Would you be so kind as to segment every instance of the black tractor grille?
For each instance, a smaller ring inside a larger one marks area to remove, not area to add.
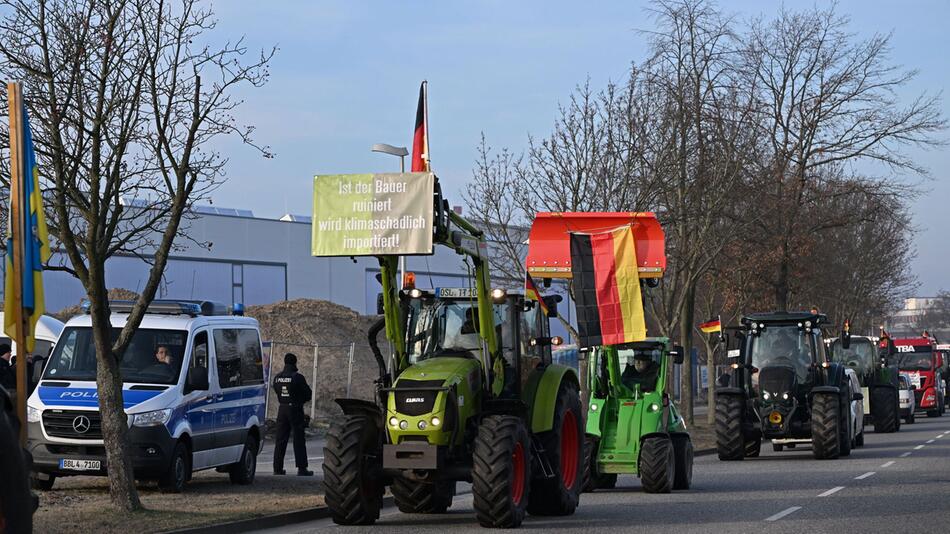
[[[784,367],[766,367],[760,370],[759,377],[759,387],[761,392],[768,392],[772,395],[781,395],[786,392],[792,395],[795,393],[795,387],[797,382],[795,372],[792,368]]]
[[[442,386],[444,380],[412,380],[402,379],[397,381],[395,386],[394,399],[397,412],[409,416],[416,416],[431,412],[434,406],[436,398],[439,392],[430,390],[420,390],[417,388],[432,388]]]
[[[45,410],[42,417],[43,423],[47,435],[56,437],[97,440],[102,439],[101,420],[99,412],[74,410]]]

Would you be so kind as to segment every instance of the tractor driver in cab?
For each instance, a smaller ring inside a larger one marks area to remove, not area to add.
[[[634,356],[634,364],[627,363],[621,377],[623,384],[629,388],[634,390],[635,385],[639,385],[641,391],[646,392],[654,391],[660,369],[659,365],[654,360],[649,352],[637,350]]]

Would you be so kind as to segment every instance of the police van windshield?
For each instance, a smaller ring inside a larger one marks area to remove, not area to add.
[[[787,367],[793,369],[800,380],[804,381],[807,377],[809,367],[813,361],[812,354],[811,334],[793,324],[789,325],[768,325],[756,335],[751,336],[751,363],[753,367],[760,369],[768,367]]]
[[[469,300],[432,300],[425,302],[416,301],[410,312],[408,347],[410,363],[438,356],[449,356],[477,358],[482,347],[478,324],[478,308],[476,302]],[[494,324],[497,338],[505,350],[511,350],[513,336],[508,324],[504,319],[508,309],[507,303],[497,303],[493,306]]]
[[[124,383],[174,384],[178,382],[187,338],[187,331],[172,330],[138,329],[134,335],[120,363],[120,372]],[[96,377],[96,353],[92,329],[87,327],[68,327],[63,332],[51,356],[43,376],[44,379],[94,381]],[[118,336],[120,329],[113,329],[112,336],[113,340]]]
[[[840,339],[831,343],[831,357],[832,361],[841,363],[855,370],[856,374],[864,374],[874,366],[875,360],[875,348],[871,341],[866,339],[852,339],[848,349],[844,349]]]

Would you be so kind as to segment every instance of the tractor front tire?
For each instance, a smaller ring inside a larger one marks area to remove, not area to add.
[[[472,482],[473,503],[480,526],[494,528],[512,528],[520,526],[524,517],[531,487],[531,447],[528,432],[520,418],[512,416],[494,415],[483,418],[474,445]]]
[[[673,490],[686,490],[690,488],[692,478],[694,450],[689,435],[685,434],[673,434],[672,438],[675,460],[675,473],[673,485]]]
[[[325,494],[325,500],[334,522],[341,525],[367,525],[375,522],[381,509],[384,485],[381,479],[381,455],[379,434],[380,430],[370,417],[363,415],[345,415],[330,425],[326,440],[323,465]]]
[[[870,393],[872,398],[871,403],[874,407],[873,413],[874,429],[875,433],[892,433],[897,431],[899,427],[899,408],[896,389],[886,387],[875,387]]]
[[[574,384],[564,381],[559,389],[555,407],[552,431],[542,433],[538,436],[547,458],[554,471],[555,476],[550,479],[540,479],[533,481],[528,501],[527,510],[532,515],[555,516],[569,515],[575,512],[583,485],[585,435],[583,427],[583,414],[577,388]]]
[[[597,489],[613,489],[616,485],[618,475],[614,473],[610,474],[598,473],[596,464],[599,444],[597,439],[589,436],[585,440],[585,460],[584,467],[583,492],[591,492]]]
[[[429,483],[414,481],[401,477],[396,477],[390,488],[397,508],[404,513],[429,514],[444,514],[451,505],[456,492],[456,481],[441,481],[434,483]]]
[[[656,435],[644,439],[641,448],[639,460],[639,472],[643,488],[648,493],[670,493],[673,488],[675,480],[675,452],[672,440],[668,436]]]
[[[817,459],[831,459],[838,458],[840,454],[839,446],[840,442],[840,435],[839,426],[841,425],[839,403],[840,397],[836,394],[819,393],[814,395],[812,403],[811,424],[813,456]]]
[[[850,456],[853,443],[853,439],[851,435],[852,429],[852,425],[850,401],[848,398],[850,395],[839,397],[839,408],[840,412],[839,425],[839,457],[845,457]]]
[[[745,443],[742,428],[743,406],[743,399],[735,395],[722,395],[717,397],[715,417],[716,446],[719,459],[723,461],[729,461],[742,460],[745,456]]]

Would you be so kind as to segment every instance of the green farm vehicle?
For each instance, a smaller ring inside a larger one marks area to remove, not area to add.
[[[830,343],[831,360],[854,370],[860,383],[863,396],[865,418],[866,422],[873,422],[875,433],[891,433],[899,430],[901,424],[899,398],[899,372],[897,366],[890,364],[885,354],[878,358],[878,337],[852,336],[845,334],[850,340],[848,348],[845,348],[843,338],[832,339]]]
[[[693,448],[683,418],[679,415],[666,390],[668,371],[673,363],[683,363],[683,348],[671,345],[667,338],[648,338],[631,343],[609,344],[585,348],[589,355],[587,381],[590,396],[587,414],[584,481],[586,491],[615,487],[618,474],[634,474],[640,476],[644,491],[661,494],[676,489],[688,489],[691,483],[693,458]],[[539,279],[574,278],[571,267],[570,236],[571,232],[596,233],[627,226],[632,228],[636,250],[636,270],[641,287],[655,287],[666,266],[663,230],[653,213],[622,212],[618,213],[538,213],[531,228],[527,265],[529,274]],[[642,310],[642,302],[628,303]]]
[[[681,364],[683,360],[682,348],[671,346],[668,338],[649,338],[644,341],[618,346],[605,346],[594,349],[589,359],[588,381],[591,394],[589,403],[586,436],[585,491],[601,488],[614,488],[618,474],[635,474],[639,476],[644,490],[649,493],[667,493],[672,490],[689,489],[692,477],[693,449],[683,418],[679,415],[666,390],[667,372],[671,363]],[[637,359],[647,362],[656,372],[635,373]]]
[[[487,527],[519,527],[526,512],[535,515],[572,515],[578,503],[583,473],[583,413],[579,396],[579,381],[574,369],[552,363],[551,345],[560,342],[549,334],[549,319],[538,302],[519,293],[490,288],[486,242],[481,232],[449,208],[435,179],[432,225],[433,243],[445,246],[464,256],[474,271],[473,287],[423,289],[408,287],[397,289],[397,256],[379,255],[384,322],[371,330],[370,346],[376,347],[375,335],[384,328],[392,350],[388,366],[380,350],[374,350],[380,372],[375,402],[357,399],[336,399],[344,414],[329,429],[324,452],[325,499],[336,524],[373,524],[379,516],[385,487],[389,487],[399,510],[412,513],[443,513],[451,505],[457,480],[471,482],[475,512],[480,525]],[[558,296],[544,300],[551,316],[555,315]],[[400,179],[408,182],[426,175],[408,173]]]

